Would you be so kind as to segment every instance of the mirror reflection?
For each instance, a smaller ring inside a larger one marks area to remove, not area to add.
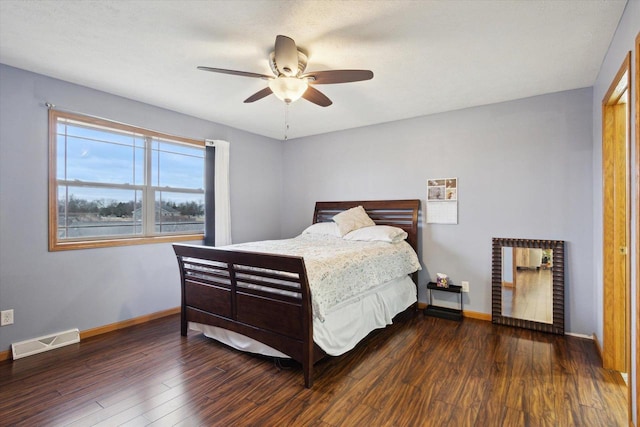
[[[545,323],[553,325],[553,249],[510,247],[502,247],[502,316]]]
[[[555,240],[492,238],[492,323],[525,328],[564,335],[564,279],[564,265],[565,261],[564,240]]]

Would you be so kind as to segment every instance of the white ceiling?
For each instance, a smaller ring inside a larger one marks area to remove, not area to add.
[[[371,69],[374,73],[374,80],[345,84],[315,86],[333,100],[333,105],[324,109],[302,99],[289,106],[289,139],[299,137],[589,86],[593,85],[627,0],[604,0],[372,1],[184,0],[155,0],[45,1],[0,0],[0,59],[2,63],[278,139],[284,136],[285,105],[273,95],[249,105],[242,101],[267,85],[264,80],[198,71],[197,65],[271,74],[268,61],[277,34],[289,35],[309,57],[308,71],[332,69]]]

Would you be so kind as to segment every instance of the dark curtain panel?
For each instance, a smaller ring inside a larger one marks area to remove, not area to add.
[[[204,244],[208,246],[215,246],[215,147],[207,145],[205,148],[205,233]]]

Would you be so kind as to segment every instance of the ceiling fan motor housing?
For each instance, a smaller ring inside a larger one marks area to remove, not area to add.
[[[271,69],[276,76],[284,75],[288,77],[294,77],[298,76],[302,74],[306,68],[307,64],[307,56],[303,53],[298,50],[297,52],[298,56],[298,70],[289,70],[288,68],[280,69],[278,67],[275,60],[275,51],[271,52],[269,56],[269,64]]]

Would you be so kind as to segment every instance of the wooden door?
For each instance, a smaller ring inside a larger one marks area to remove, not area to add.
[[[640,406],[637,401],[640,394],[640,357],[637,356],[640,354],[640,308],[640,293],[638,290],[640,279],[640,262],[637,260],[640,255],[640,31],[635,38],[635,53],[636,57],[635,66],[635,136],[635,185],[636,189],[635,200],[636,223],[635,246],[636,271],[635,275],[636,279],[636,310],[635,314],[636,346],[635,350],[636,358],[636,373],[635,382],[636,392],[635,394],[636,420],[640,420]],[[632,403],[633,399],[629,392],[629,416],[631,420]]]
[[[623,63],[602,102],[603,126],[602,158],[603,162],[603,330],[603,367],[629,373],[630,343],[630,299],[629,280],[630,276],[629,257],[630,192],[629,159],[629,143],[630,101],[628,103],[630,71],[630,53]]]

